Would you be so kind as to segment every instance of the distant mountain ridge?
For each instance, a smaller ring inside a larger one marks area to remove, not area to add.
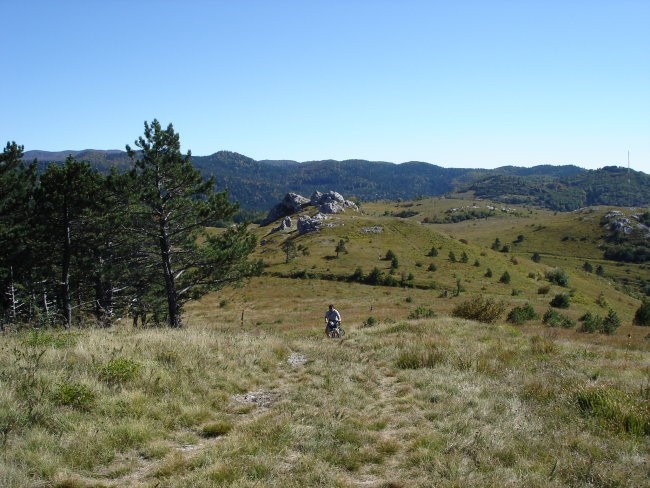
[[[511,203],[526,203],[564,211],[591,205],[643,206],[650,204],[650,177],[642,172],[630,171],[628,179],[628,169],[610,166],[596,170],[587,170],[574,165],[541,165],[530,167],[505,166],[493,169],[444,168],[434,164],[414,161],[398,164],[389,162],[360,160],[356,159],[341,161],[329,160],[300,162],[289,160],[256,160],[235,152],[220,151],[208,156],[192,156],[192,162],[206,177],[215,176],[217,190],[228,189],[232,198],[238,201],[245,210],[266,211],[278,202],[289,191],[309,196],[316,190],[323,191],[334,190],[362,201],[409,199],[425,196],[437,196],[459,191],[472,191],[476,197]],[[69,154],[79,161],[87,161],[99,171],[106,172],[114,167],[123,170],[130,167],[131,161],[123,150],[87,150],[79,151],[25,151],[24,159],[28,161],[36,159],[40,170],[50,163],[61,163]]]

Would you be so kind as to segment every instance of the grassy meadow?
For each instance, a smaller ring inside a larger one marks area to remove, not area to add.
[[[266,263],[265,274],[238,287],[207,295],[187,308],[184,329],[132,329],[128,318],[107,329],[13,330],[0,337],[0,486],[7,487],[306,487],[644,487],[650,482],[650,328],[631,325],[640,297],[615,278],[627,276],[647,280],[650,273],[644,266],[604,262],[597,249],[601,209],[559,214],[524,208],[485,219],[448,224],[423,224],[421,219],[469,202],[437,199],[412,202],[363,204],[362,212],[333,216],[321,232],[303,236],[254,227],[261,241],[255,254]],[[486,296],[502,303],[504,312],[495,323],[483,323],[452,316],[457,306]],[[392,263],[383,258],[391,249],[400,261],[392,274],[407,286],[373,286],[343,279],[360,267],[365,276],[375,267],[390,276]],[[587,312],[604,316],[612,309],[622,322],[613,335],[580,332],[580,318]],[[576,322],[572,327],[550,327],[541,320],[554,294],[570,294],[570,307],[559,311]],[[322,315],[330,301],[341,311],[346,335],[342,340],[325,340]],[[528,303],[539,316],[518,326],[506,321],[507,311]],[[568,286],[549,283],[545,273],[558,266],[568,274]],[[281,245],[291,238],[299,251],[288,263]],[[587,261],[604,266],[605,276],[585,272],[582,265]],[[511,248],[508,253],[490,249],[496,237]],[[390,215],[407,209],[419,212],[405,219]],[[344,240],[347,252],[335,253],[338,241]],[[508,284],[499,281],[505,270],[511,276]],[[541,255],[539,263],[529,259],[534,251]],[[381,226],[380,234],[367,231]]]

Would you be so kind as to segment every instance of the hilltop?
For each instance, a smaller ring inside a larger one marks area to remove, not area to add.
[[[308,195],[317,190],[336,190],[355,200],[366,201],[407,199],[471,191],[478,197],[509,203],[525,203],[562,211],[593,205],[642,206],[650,203],[650,175],[617,167],[607,167],[597,170],[586,170],[573,165],[542,165],[529,168],[506,166],[492,170],[448,168],[424,162],[407,162],[399,164],[379,161],[354,160],[338,161],[331,160],[300,162],[284,160],[256,160],[234,152],[221,151],[208,156],[193,156],[192,161],[205,177],[215,176],[217,190],[228,188],[232,199],[238,201],[243,208],[250,211],[265,212],[289,191]],[[79,152],[69,151],[76,159],[87,161],[100,171],[107,171],[114,166],[122,170],[130,165],[126,152],[85,150]],[[26,151],[24,159],[28,161],[37,158],[41,165],[62,161],[69,152],[50,153],[43,151]]]
[[[118,320],[109,328],[27,330],[2,336],[0,415],[4,455],[0,462],[2,486],[148,487],[153,486],[255,486],[426,487],[489,486],[538,487],[643,486],[646,481],[650,433],[649,389],[650,329],[631,324],[644,285],[650,282],[650,270],[643,264],[617,263],[602,258],[603,218],[615,211],[629,219],[631,209],[598,207],[558,213],[538,208],[469,199],[432,198],[397,202],[370,202],[325,217],[319,231],[300,234],[294,226],[278,229],[278,221],[248,227],[259,238],[254,257],[264,259],[264,272],[238,288],[221,290],[189,304],[185,329],[131,328],[129,319]],[[323,312],[330,301],[342,312],[346,334],[343,340],[326,340],[323,333]],[[494,322],[467,320],[455,311],[489,299],[503,310]],[[621,325],[610,333],[585,328],[614,313]],[[508,321],[509,311],[528,305],[537,316],[520,322]],[[568,296],[568,309],[549,305],[556,295]],[[551,309],[566,319],[557,324],[544,318]],[[453,217],[473,212],[485,216],[454,221]],[[293,218],[319,210],[305,204]]]

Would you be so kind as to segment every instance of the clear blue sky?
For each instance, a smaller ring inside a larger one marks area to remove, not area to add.
[[[626,163],[629,149],[632,168],[650,173],[650,0],[478,1],[353,0],[109,1],[0,0],[0,91],[2,95],[1,144],[13,139],[28,150],[123,149],[143,133],[143,121],[156,118],[165,125],[171,122],[181,135],[182,148],[200,156],[228,149],[259,159],[362,159],[398,162],[420,160],[448,167],[495,167],[503,165],[574,164],[587,168]]]

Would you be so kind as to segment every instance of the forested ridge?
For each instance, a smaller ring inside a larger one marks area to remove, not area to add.
[[[263,160],[259,161],[234,152],[221,151],[208,156],[192,156],[193,164],[204,177],[214,177],[216,191],[228,189],[231,198],[247,210],[265,212],[290,191],[308,195],[315,191],[337,190],[349,197],[364,201],[410,199],[422,196],[436,196],[459,191],[473,191],[477,197],[510,203],[527,203],[561,211],[570,211],[584,206],[601,204],[627,206],[646,205],[650,202],[650,176],[632,169],[629,173],[626,168],[611,166],[596,170],[586,170],[573,165],[541,165],[530,168],[507,166],[491,170],[475,169],[445,168],[424,162],[410,162],[399,164],[361,160],[334,161],[330,160],[304,162]],[[88,162],[100,171],[106,172],[115,167],[119,169],[129,166],[129,158],[125,152],[85,150],[72,155],[77,159]],[[39,168],[46,167],[49,161],[62,161],[63,153],[52,153],[29,151],[25,153],[25,160],[39,159]]]

